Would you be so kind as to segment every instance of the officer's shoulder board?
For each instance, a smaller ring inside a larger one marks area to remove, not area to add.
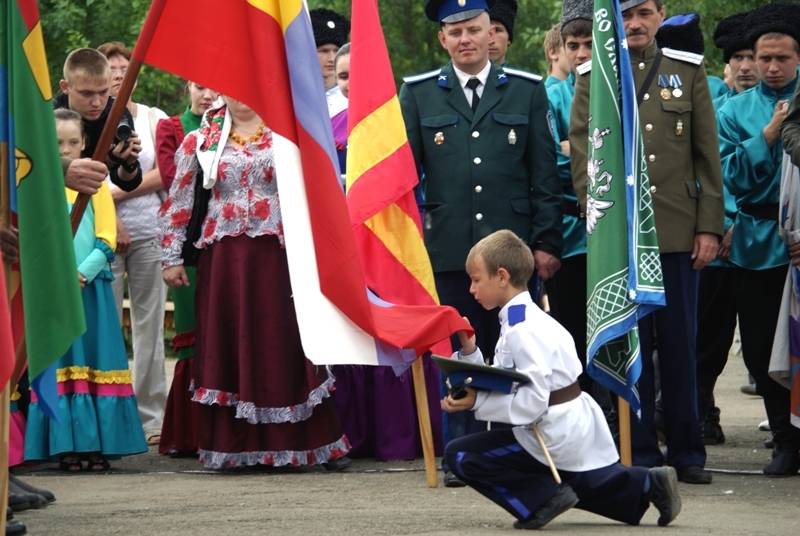
[[[509,75],[527,79],[538,83],[542,81],[542,76],[538,75],[525,71],[513,68],[503,67],[502,71]]]
[[[433,78],[439,75],[442,69],[437,69],[431,71],[419,74],[403,77],[403,81],[407,84],[412,84]]]
[[[668,48],[664,48],[660,50],[664,56],[673,59],[690,63],[695,65],[699,65],[703,62],[704,56],[699,54],[672,49]]]
[[[578,74],[583,75],[590,72],[592,67],[592,60],[588,60],[576,68]]]

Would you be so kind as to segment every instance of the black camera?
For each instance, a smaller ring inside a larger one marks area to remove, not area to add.
[[[124,142],[130,139],[132,135],[133,130],[126,118],[123,116],[116,130],[115,139],[119,142]]]

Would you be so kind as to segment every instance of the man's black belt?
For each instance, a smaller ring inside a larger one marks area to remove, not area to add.
[[[759,219],[775,221],[779,221],[779,204],[775,203],[761,203],[759,204],[745,204],[740,207],[741,212]]]
[[[572,216],[578,218],[583,218],[584,216],[580,211],[579,205],[576,203],[564,200],[566,201],[562,201],[562,214]]]

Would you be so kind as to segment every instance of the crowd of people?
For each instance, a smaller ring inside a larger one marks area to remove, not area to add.
[[[509,394],[467,387],[456,397],[428,357],[423,364],[431,400],[441,400],[442,412],[431,411],[435,445],[448,487],[470,486],[515,516],[515,528],[538,529],[573,506],[635,525],[652,503],[666,526],[681,512],[677,483],[710,484],[713,476],[705,468],[707,446],[726,442],[713,389],[726,363],[738,321],[745,364],[764,403],[773,459],[762,471],[769,477],[793,476],[800,470],[800,430],[791,423],[790,391],[770,377],[769,363],[789,266],[800,264],[800,247],[786,245],[780,234],[779,197],[785,150],[800,165],[800,100],[797,79],[800,62],[800,3],[778,2],[723,18],[712,36],[726,63],[724,79],[706,74],[703,60],[704,42],[696,12],[667,19],[663,0],[621,0],[620,5],[636,90],[667,305],[638,321],[642,360],[640,417],[631,415],[632,468],[619,464],[617,398],[586,374],[586,218],[593,0],[564,0],[561,21],[546,34],[547,78],[511,67],[517,0],[427,0],[424,14],[439,26],[438,41],[452,60],[439,69],[405,78],[398,98],[420,180],[417,194],[425,240],[440,302],[458,309],[476,331],[452,336],[453,358],[518,371],[528,377]],[[197,458],[208,467],[320,465],[331,471],[347,469],[351,457],[373,457],[381,461],[417,458],[421,452],[411,376],[382,368],[314,365],[304,356],[291,293],[271,129],[248,105],[189,80],[185,86],[190,101],[183,113],[170,117],[157,108],[128,100],[118,135],[102,163],[90,160],[127,72],[132,50],[116,42],[73,51],[66,59],[54,116],[69,207],[80,193],[92,196],[73,243],[88,330],[57,363],[59,424],[42,413],[34,394],[24,408],[27,427],[12,427],[11,464],[54,462],[64,471],[107,471],[111,461],[158,446],[160,455]],[[350,54],[348,18],[326,8],[310,12],[340,169],[346,173]],[[164,314],[168,286],[174,306],[177,364],[170,389],[165,375]],[[8,507],[16,511],[55,497],[12,477]],[[124,287],[129,293],[134,366],[130,370],[121,331]],[[2,229],[2,251],[7,262],[17,262],[15,230]],[[24,534],[24,525],[10,521],[6,534]],[[564,483],[554,480],[551,464],[560,472]]]

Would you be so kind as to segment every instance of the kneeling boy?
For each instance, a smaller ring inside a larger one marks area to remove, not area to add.
[[[534,304],[526,288],[534,267],[533,255],[527,245],[509,230],[494,232],[476,244],[469,253],[466,268],[472,280],[470,292],[485,309],[500,307],[501,334],[495,351],[494,366],[515,370],[530,377],[530,383],[521,384],[510,394],[466,388],[467,395],[457,400],[449,396],[441,401],[442,409],[449,412],[474,410],[478,419],[511,423],[515,428],[477,433],[454,440],[446,448],[445,456],[451,470],[466,483],[516,517],[514,528],[537,529],[573,506],[636,526],[652,501],[660,513],[658,524],[663,526],[675,519],[681,508],[675,468],[626,467],[618,463],[618,454],[601,409],[590,396],[580,391],[577,381],[582,369],[573,340],[566,330]],[[473,339],[459,332],[463,348],[452,357],[483,364],[483,358]],[[558,485],[552,475],[545,456],[535,436],[533,423],[539,428],[554,463],[565,483]]]

